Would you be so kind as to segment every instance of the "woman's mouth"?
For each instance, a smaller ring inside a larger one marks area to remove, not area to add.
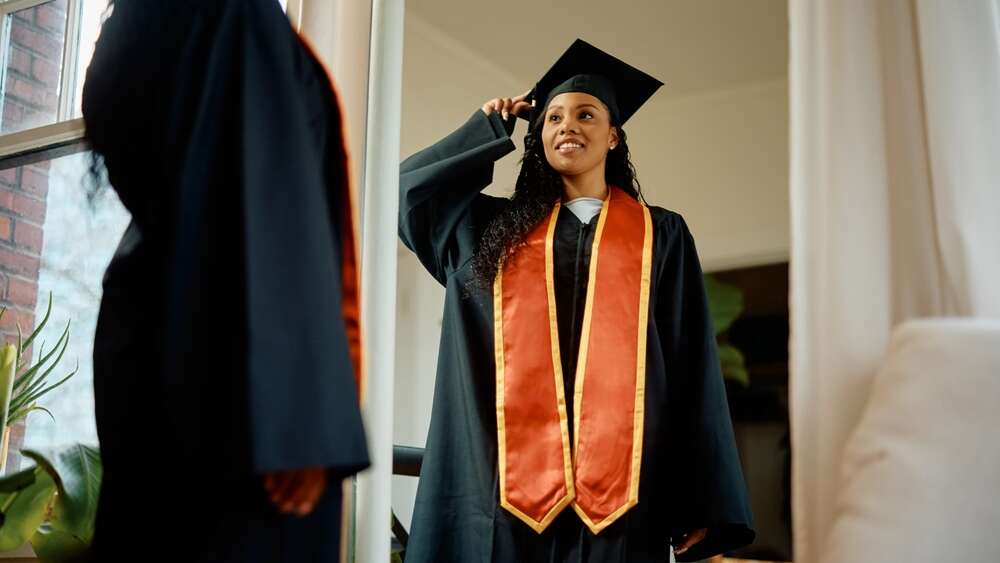
[[[584,150],[584,144],[574,141],[563,141],[556,146],[556,151],[560,154],[566,155],[567,154],[571,154],[580,151]]]

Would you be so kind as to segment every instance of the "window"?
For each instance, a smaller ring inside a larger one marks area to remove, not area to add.
[[[91,348],[103,269],[115,247],[128,216],[109,190],[91,204],[86,200],[90,158],[84,151],[81,111],[82,85],[107,6],[107,0],[0,0],[0,304],[9,310],[0,323],[0,337],[4,341],[16,340],[18,327],[29,333],[44,314],[50,291],[53,295],[53,315],[32,352],[37,355],[44,339],[51,350],[68,318],[73,320],[71,339],[61,364],[50,374],[50,380],[71,371],[79,361],[80,370],[74,378],[38,402],[53,411],[55,422],[39,411],[28,416],[27,425],[17,424],[11,435],[8,471],[16,470],[20,462],[17,452],[21,446],[44,447],[75,442],[96,443],[90,365]]]
[[[0,81],[2,112],[0,116],[0,133],[12,133],[55,123],[80,116],[80,105],[84,72],[93,54],[93,46],[99,31],[101,18],[107,4],[102,0],[10,0],[0,3],[0,60],[3,66]]]
[[[53,383],[77,368],[76,375],[59,388],[37,401],[52,413],[52,417],[40,410],[28,415],[22,446],[37,449],[80,443],[97,444],[92,387],[92,348],[102,290],[101,283],[104,271],[129,220],[129,215],[111,190],[102,190],[91,202],[88,198],[89,186],[94,184],[90,171],[91,157],[88,151],[0,171],[0,194],[12,199],[12,205],[5,207],[0,196],[0,249],[7,255],[0,255],[0,287],[6,284],[4,295],[6,305],[24,330],[44,319],[50,294],[53,302],[51,315],[38,340],[45,350],[51,350],[67,323],[72,322],[65,356],[48,378]],[[6,323],[2,330],[8,338],[14,336],[11,325]],[[40,351],[37,344],[33,351],[36,358]]]

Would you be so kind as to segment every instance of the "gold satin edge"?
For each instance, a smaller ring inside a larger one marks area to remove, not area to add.
[[[501,504],[506,508],[511,509],[506,500],[506,445],[504,403],[504,372],[505,366],[503,344],[502,297],[502,269],[498,268],[494,285],[494,330],[496,374],[496,396],[495,400],[496,408],[498,443],[498,466]]]
[[[636,382],[636,389],[634,415],[633,456],[632,473],[630,477],[629,502],[633,504],[638,504],[639,485],[643,447],[646,370],[649,306],[651,283],[651,272],[653,237],[651,214],[646,204],[642,204],[645,229],[643,246],[638,328]]]
[[[574,496],[567,494],[538,522],[512,505],[507,501],[505,497],[501,497],[501,506],[505,509],[513,514],[519,519],[530,527],[537,533],[541,534],[562,511],[574,501]]]

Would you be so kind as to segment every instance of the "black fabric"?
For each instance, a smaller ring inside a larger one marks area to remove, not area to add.
[[[133,219],[106,273],[94,354],[97,425],[105,471],[94,543],[96,561],[338,561],[340,529],[340,479],[369,464],[341,307],[341,205],[343,194],[340,114],[327,75],[295,34],[275,0],[118,0],[97,44],[84,89],[83,109],[90,141],[103,156],[112,185]],[[277,515],[265,500],[260,474],[309,466],[328,467],[331,488],[314,516],[304,519]],[[247,546],[262,546],[255,556]]]
[[[467,123],[441,141],[407,159],[401,167],[400,237],[446,290],[442,332],[431,422],[407,551],[408,563],[533,563],[662,562],[668,559],[670,543],[686,532],[708,527],[708,537],[679,559],[687,562],[742,546],[753,540],[750,510],[735,444],[699,262],[691,235],[679,214],[652,206],[654,246],[648,342],[644,442],[639,504],[595,537],[572,510],[566,510],[540,535],[498,505],[498,493],[492,296],[486,291],[473,289],[470,262],[480,235],[508,200],[479,193],[492,181],[493,162],[515,149],[499,116],[476,111]],[[555,253],[560,343],[573,350],[563,353],[564,373],[572,374],[579,334],[593,226],[584,226],[565,208],[558,217]]]
[[[590,257],[597,224],[597,214],[587,224],[583,223],[568,209],[563,208],[557,218],[553,244],[554,284],[561,361],[566,401],[567,420],[574,421],[574,407],[575,379],[586,301],[586,295],[589,282],[589,271]],[[574,428],[572,422],[568,426],[571,444],[573,442]]]
[[[581,92],[590,94],[602,100],[611,110],[614,125],[622,125],[662,86],[662,82],[582,40],[577,39],[539,80],[526,98],[534,103],[529,119],[529,124],[536,124],[555,95],[567,92]]]
[[[547,108],[555,96],[563,93],[576,92],[589,94],[599,99],[608,107],[612,123],[620,123],[620,112],[617,102],[616,90],[613,83],[608,79],[600,75],[592,74],[579,74],[568,79],[549,92],[542,107]]]

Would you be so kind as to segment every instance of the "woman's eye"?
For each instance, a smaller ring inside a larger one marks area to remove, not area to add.
[[[582,120],[583,119],[592,119],[593,117],[593,115],[589,112],[582,112],[580,116]]]
[[[552,122],[557,122],[560,118],[561,117],[557,114],[554,114],[549,117],[549,121]]]

